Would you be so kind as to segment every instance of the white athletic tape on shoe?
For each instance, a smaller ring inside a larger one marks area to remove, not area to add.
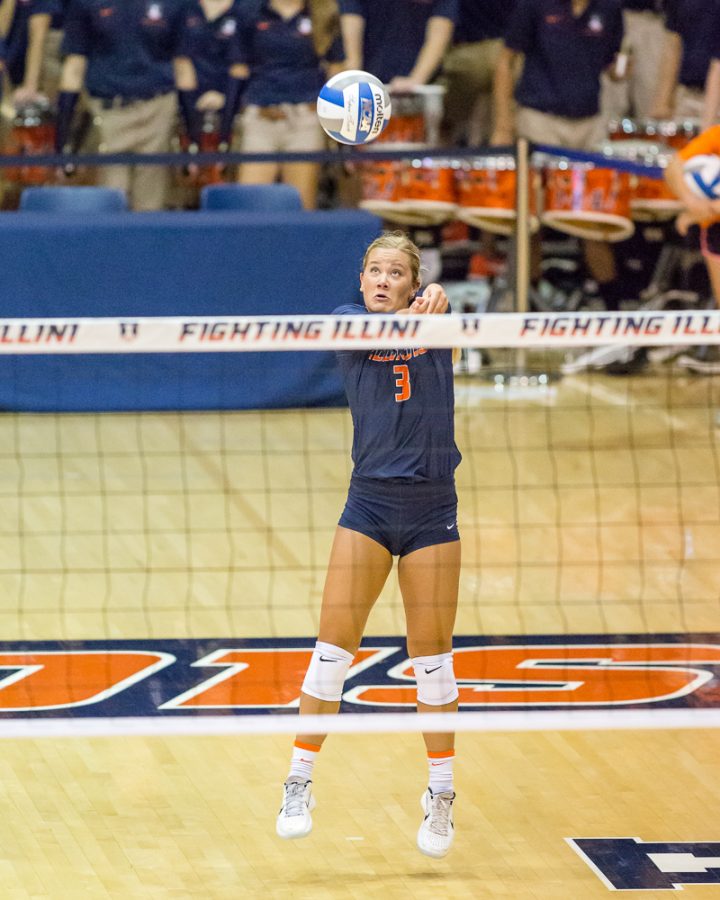
[[[433,656],[417,657],[412,659],[417,685],[417,698],[420,703],[433,706],[439,706],[447,704],[457,699],[459,695],[453,667],[453,654],[450,652]]]
[[[339,701],[342,696],[343,687],[351,664],[353,660],[353,654],[339,647],[323,642],[317,641],[311,659],[302,687],[303,692],[318,699],[326,701]]]

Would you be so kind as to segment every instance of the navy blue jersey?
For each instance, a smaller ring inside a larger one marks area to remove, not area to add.
[[[385,83],[397,76],[407,76],[412,69],[424,41],[427,23],[431,17],[449,18],[454,23],[458,22],[459,0],[339,0],[340,13],[360,15],[365,19],[363,50],[363,69],[373,74]]]
[[[197,75],[198,88],[201,93],[212,90],[224,93],[226,89],[230,59],[230,51],[237,32],[238,8],[237,0],[228,10],[213,20],[208,20],[199,0],[192,0],[185,10],[179,46],[178,55],[189,58],[193,64]]]
[[[623,35],[622,11],[618,0],[591,0],[585,12],[578,17],[573,15],[571,0],[517,0],[505,37],[506,47],[525,55],[523,70],[516,87],[515,96],[518,103],[545,113],[570,118],[583,118],[593,116],[599,112],[600,76],[620,49]]]
[[[660,14],[663,12],[663,0],[622,0],[623,9],[634,11],[648,11]]]
[[[174,89],[172,60],[177,54],[186,0],[71,0],[65,19],[64,54],[79,54],[88,58],[86,81],[88,92],[93,96],[103,98],[119,97],[145,99]]]
[[[247,0],[240,7],[241,12],[231,54],[231,62],[246,64],[250,70],[249,81],[243,97],[245,103],[266,106],[284,103],[314,103],[327,76],[315,49],[312,20],[307,6],[296,15],[285,20],[263,0]],[[343,59],[341,40],[337,39],[325,56],[326,61],[337,62]]]
[[[715,37],[720,10],[720,0],[667,0],[667,9],[666,28],[670,31],[679,34],[682,40],[682,53],[678,79],[679,83],[689,88],[704,88],[710,62],[717,50]]]
[[[9,77],[12,84],[16,86],[23,82],[25,75],[25,62],[29,38],[28,33],[29,23],[32,16],[43,14],[48,15],[53,19],[61,13],[61,0],[16,0],[15,10],[9,32],[6,38],[7,53],[5,58]]]
[[[352,456],[355,474],[363,477],[404,481],[429,481],[451,476],[461,459],[454,437],[454,399],[452,351],[448,349],[381,349],[360,351],[342,351],[337,354],[354,426]],[[347,304],[334,309],[334,315],[369,315],[365,305]]]
[[[454,38],[455,43],[479,42],[485,40],[501,38],[504,34],[516,0],[460,0],[460,12]]]

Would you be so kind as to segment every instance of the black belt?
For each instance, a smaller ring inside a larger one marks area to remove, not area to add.
[[[119,95],[110,98],[100,97],[93,98],[99,102],[102,109],[106,110],[124,108],[135,104],[149,101],[161,96],[166,95],[172,91],[166,90],[162,90],[150,95],[142,97],[127,97]]]

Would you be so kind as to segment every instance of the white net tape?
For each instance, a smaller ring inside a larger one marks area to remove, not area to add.
[[[126,353],[211,352],[388,348],[400,346],[460,347],[579,347],[603,344],[650,346],[708,344],[720,344],[720,311],[644,311],[624,313],[591,312],[567,313],[330,316],[271,316],[95,318],[0,319],[0,354]]]

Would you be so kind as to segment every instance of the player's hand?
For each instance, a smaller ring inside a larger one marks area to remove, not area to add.
[[[417,296],[409,308],[409,312],[415,314],[443,314],[447,311],[449,303],[447,294],[440,284],[433,283],[427,285],[422,295]]]

